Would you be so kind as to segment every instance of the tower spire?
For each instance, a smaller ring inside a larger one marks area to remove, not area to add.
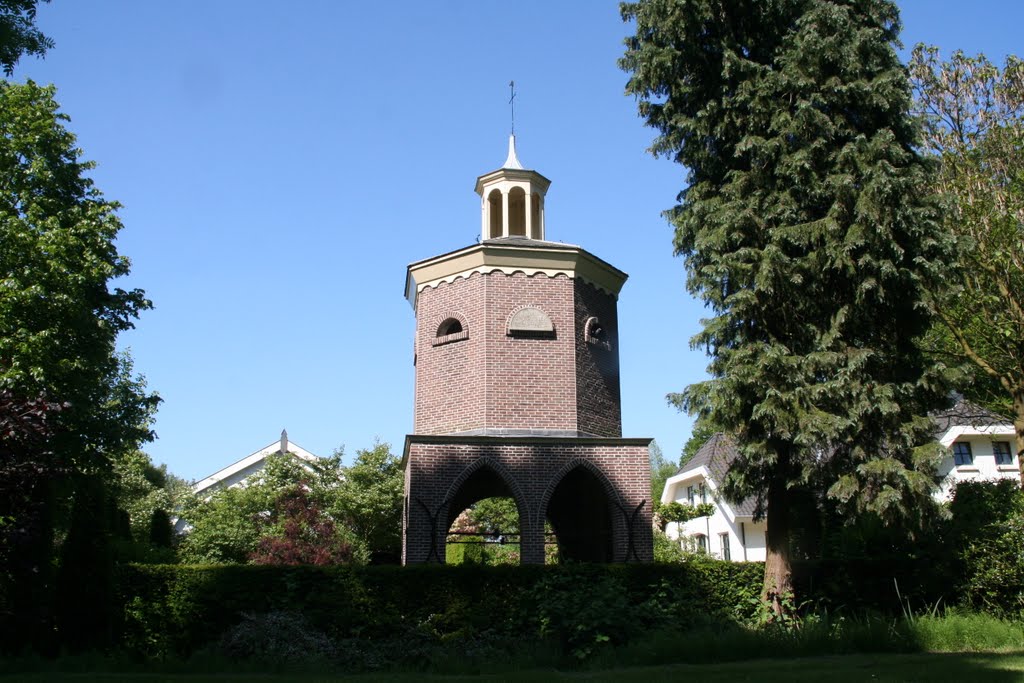
[[[502,168],[507,169],[512,169],[523,170],[524,168],[521,163],[517,158],[514,133],[509,136],[508,154]]]
[[[509,85],[510,89],[510,96],[509,103],[511,107],[511,135],[514,136],[515,135],[514,126],[514,101],[516,96],[515,89],[514,81],[510,81]]]

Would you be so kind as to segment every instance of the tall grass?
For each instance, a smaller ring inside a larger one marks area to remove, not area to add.
[[[612,665],[646,665],[682,662],[697,664],[765,658],[782,658],[871,653],[949,652],[995,652],[1024,650],[1024,622],[1000,619],[986,614],[951,611],[894,617],[876,615],[848,616],[844,615],[816,614],[805,618],[798,627],[786,629],[771,626],[759,628],[727,623],[704,623],[658,631],[618,648],[600,653],[592,662],[597,669]]]

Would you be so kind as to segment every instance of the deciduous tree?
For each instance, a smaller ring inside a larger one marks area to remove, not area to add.
[[[945,225],[957,237],[957,247],[948,269],[948,285],[935,292],[934,304],[942,324],[927,339],[931,352],[971,364],[979,377],[965,391],[975,401],[1014,420],[1018,457],[1024,456],[1024,62],[1010,55],[1001,70],[983,55],[971,57],[957,50],[948,61],[941,61],[937,48],[919,45],[913,51],[910,67],[918,111],[923,120],[925,149],[939,162],[934,186],[947,200]]]
[[[93,164],[82,159],[73,134],[64,127],[69,118],[58,110],[54,87],[40,87],[31,81],[22,86],[0,81],[0,354],[0,389],[17,401],[40,400],[63,407],[48,422],[45,445],[15,455],[35,463],[36,480],[26,490],[34,491],[31,505],[14,514],[32,516],[33,506],[44,505],[47,530],[40,529],[31,560],[45,578],[57,555],[53,543],[68,530],[77,487],[87,480],[107,482],[113,455],[134,449],[151,437],[150,418],[159,399],[146,391],[143,380],[134,375],[128,358],[115,352],[117,333],[132,327],[138,314],[151,305],[140,289],[124,290],[113,286],[113,281],[129,273],[129,262],[117,252],[114,241],[122,225],[117,215],[118,203],[106,200],[88,176]],[[46,578],[32,582],[42,590],[31,598],[35,604],[46,605],[48,586]],[[31,6],[35,3],[5,3],[0,10]],[[40,631],[50,633],[54,630],[41,624]],[[18,636],[32,631],[21,628]]]
[[[269,456],[263,470],[246,481],[245,486],[219,489],[205,499],[192,498],[184,507],[182,514],[190,528],[179,546],[179,557],[185,563],[245,563],[258,560],[267,564],[272,557],[291,558],[289,562],[314,557],[306,541],[319,535],[320,542],[332,548],[346,547],[345,558],[364,562],[367,554],[360,541],[348,526],[348,520],[335,515],[342,477],[340,454],[314,462],[302,461],[292,453]],[[298,508],[300,502],[311,508],[300,516]],[[303,490],[301,497],[295,494],[297,487]]]
[[[0,67],[8,77],[12,75],[14,66],[24,54],[42,56],[53,46],[53,41],[36,28],[35,21],[38,0],[0,0]],[[50,0],[41,0],[46,3]]]
[[[909,114],[911,89],[895,51],[899,28],[898,10],[889,0],[646,0],[622,4],[623,17],[636,23],[621,64],[631,74],[626,91],[638,97],[640,114],[658,133],[651,150],[688,168],[688,185],[668,215],[675,226],[675,250],[686,259],[689,291],[705,300],[712,313],[692,343],[710,353],[709,380],[692,385],[673,400],[735,435],[739,452],[723,486],[729,499],[756,498],[758,515],[768,516],[764,595],[779,615],[791,585],[789,506],[792,487],[814,485],[853,510],[871,510],[888,519],[900,516],[932,490],[931,463],[918,446],[930,439],[928,421],[920,418],[947,395],[913,342],[930,324],[923,294],[942,274],[946,245],[929,192],[928,166],[915,150],[919,133]]]
[[[401,520],[404,490],[404,476],[400,459],[392,453],[389,444],[377,442],[371,448],[359,450],[352,465],[344,469],[335,503],[329,509],[336,518],[342,520],[365,544],[375,561],[397,561],[401,551]]]

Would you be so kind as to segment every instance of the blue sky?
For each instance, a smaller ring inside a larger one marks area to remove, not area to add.
[[[402,291],[407,263],[474,243],[479,231],[479,202],[472,189],[477,176],[501,166],[509,130],[508,81],[517,81],[516,128],[520,160],[554,181],[547,197],[547,238],[578,244],[630,274],[619,301],[624,436],[653,436],[673,460],[689,435],[691,420],[666,404],[665,395],[705,378],[706,357],[687,342],[697,330],[703,307],[685,292],[683,261],[672,256],[671,229],[660,216],[683,186],[684,169],[645,153],[653,134],[641,124],[616,62],[628,31],[614,2],[521,0],[513,3],[459,1],[405,2],[186,0],[167,2],[57,0],[40,8],[37,23],[57,43],[44,60],[24,59],[14,77],[54,83],[85,157],[99,163],[93,178],[108,198],[123,202],[120,250],[134,262],[128,284],[144,288],[155,305],[122,340],[152,388],[164,398],[155,426],[159,438],[145,449],[177,475],[196,480],[276,439],[283,427],[297,444],[324,456],[343,444],[349,457],[379,437],[399,451],[412,423],[414,317]],[[902,3],[906,46],[922,41],[997,58],[1021,51],[1017,38],[1024,21],[1024,4],[1001,1],[908,0]]]

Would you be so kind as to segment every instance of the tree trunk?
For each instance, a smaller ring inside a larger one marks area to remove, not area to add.
[[[1012,392],[1014,417],[1015,439],[1015,447],[1017,455],[1017,461],[1021,471],[1021,484],[1024,489],[1024,466],[1020,466],[1024,463],[1024,385],[1020,385]]]
[[[789,462],[788,452],[779,452],[776,474],[769,486],[767,497],[766,516],[766,560],[762,598],[768,605],[775,620],[782,618],[792,607],[792,569],[790,551],[789,491],[787,485]]]

